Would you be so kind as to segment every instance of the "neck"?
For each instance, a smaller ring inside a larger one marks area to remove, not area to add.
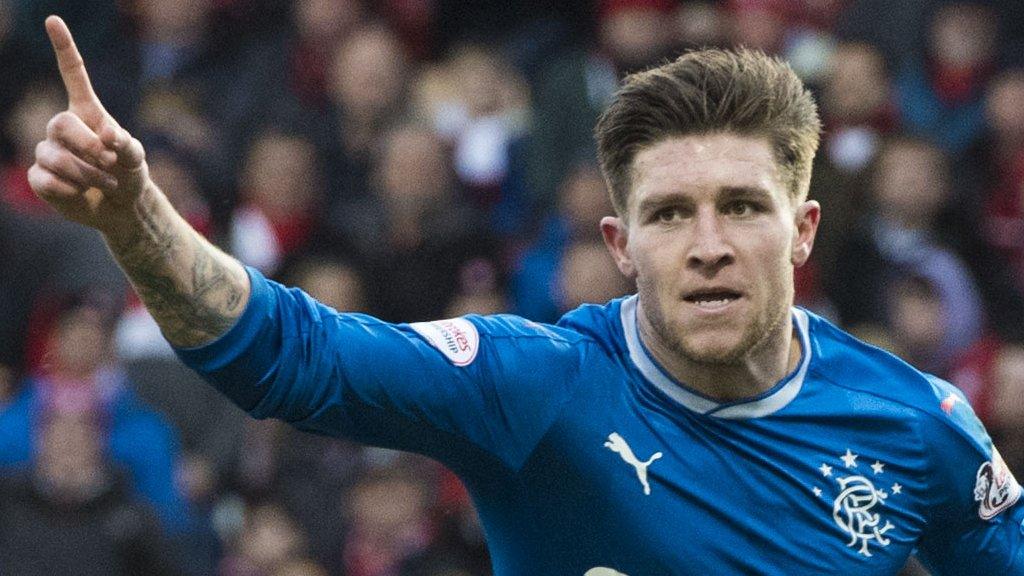
[[[801,358],[801,344],[792,324],[792,317],[787,309],[784,319],[772,329],[770,334],[743,357],[734,363],[707,363],[685,357],[666,345],[651,328],[639,303],[637,318],[640,337],[656,361],[677,381],[706,396],[720,402],[728,402],[754,397],[770,389],[796,368]]]

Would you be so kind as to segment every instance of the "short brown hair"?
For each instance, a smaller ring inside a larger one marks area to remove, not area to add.
[[[812,163],[818,144],[821,125],[813,97],[787,63],[758,51],[745,49],[731,50],[708,49],[688,52],[671,62],[627,77],[612,103],[601,116],[595,129],[600,164],[609,188],[613,205],[620,216],[627,213],[633,160],[639,151],[670,137],[728,132],[744,135],[767,137],[792,198],[804,199],[808,190]]]

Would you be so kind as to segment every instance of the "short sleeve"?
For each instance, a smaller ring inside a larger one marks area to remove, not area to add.
[[[280,418],[306,430],[392,448],[423,453],[453,465],[461,458],[479,457],[481,451],[512,468],[520,467],[571,396],[580,372],[593,348],[588,340],[569,330],[537,324],[512,316],[474,316],[417,324],[390,324],[363,314],[342,314],[313,300],[305,292],[269,281],[250,268],[253,291],[245,312],[233,328],[218,340],[200,348],[176,350],[178,357],[253,416]]]

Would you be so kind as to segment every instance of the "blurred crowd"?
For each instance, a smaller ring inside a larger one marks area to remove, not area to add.
[[[962,388],[1020,478],[1024,475],[1024,148],[1024,5],[1017,0],[954,2],[931,0],[505,0],[0,0],[0,441],[0,564],[15,574],[216,574],[224,576],[456,576],[489,574],[484,538],[466,494],[452,473],[422,458],[300,433],[275,422],[250,420],[180,365],[93,232],[61,220],[32,194],[25,175],[50,118],[67,105],[41,22],[50,13],[62,14],[75,35],[98,93],[108,110],[145,144],[153,177],[190,224],[240,260],[341,310],[367,312],[390,321],[418,321],[466,314],[510,312],[548,323],[582,302],[602,302],[630,291],[603,247],[596,221],[612,212],[595,158],[592,127],[623,75],[693,47],[746,45],[786,57],[817,95],[825,127],[810,194],[822,203],[824,219],[811,263],[798,271],[798,303]]]

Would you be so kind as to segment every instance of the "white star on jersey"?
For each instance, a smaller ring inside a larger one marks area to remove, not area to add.
[[[844,464],[847,468],[855,468],[857,464],[856,465],[857,454],[852,453],[850,449],[847,449],[845,455],[841,456],[840,459],[843,460]]]
[[[832,474],[832,467],[824,463],[823,463],[819,469],[823,475],[824,476],[829,478]]]
[[[876,460],[876,462],[870,466],[872,467],[873,473],[877,475],[878,474],[882,473],[884,468],[884,464]]]

